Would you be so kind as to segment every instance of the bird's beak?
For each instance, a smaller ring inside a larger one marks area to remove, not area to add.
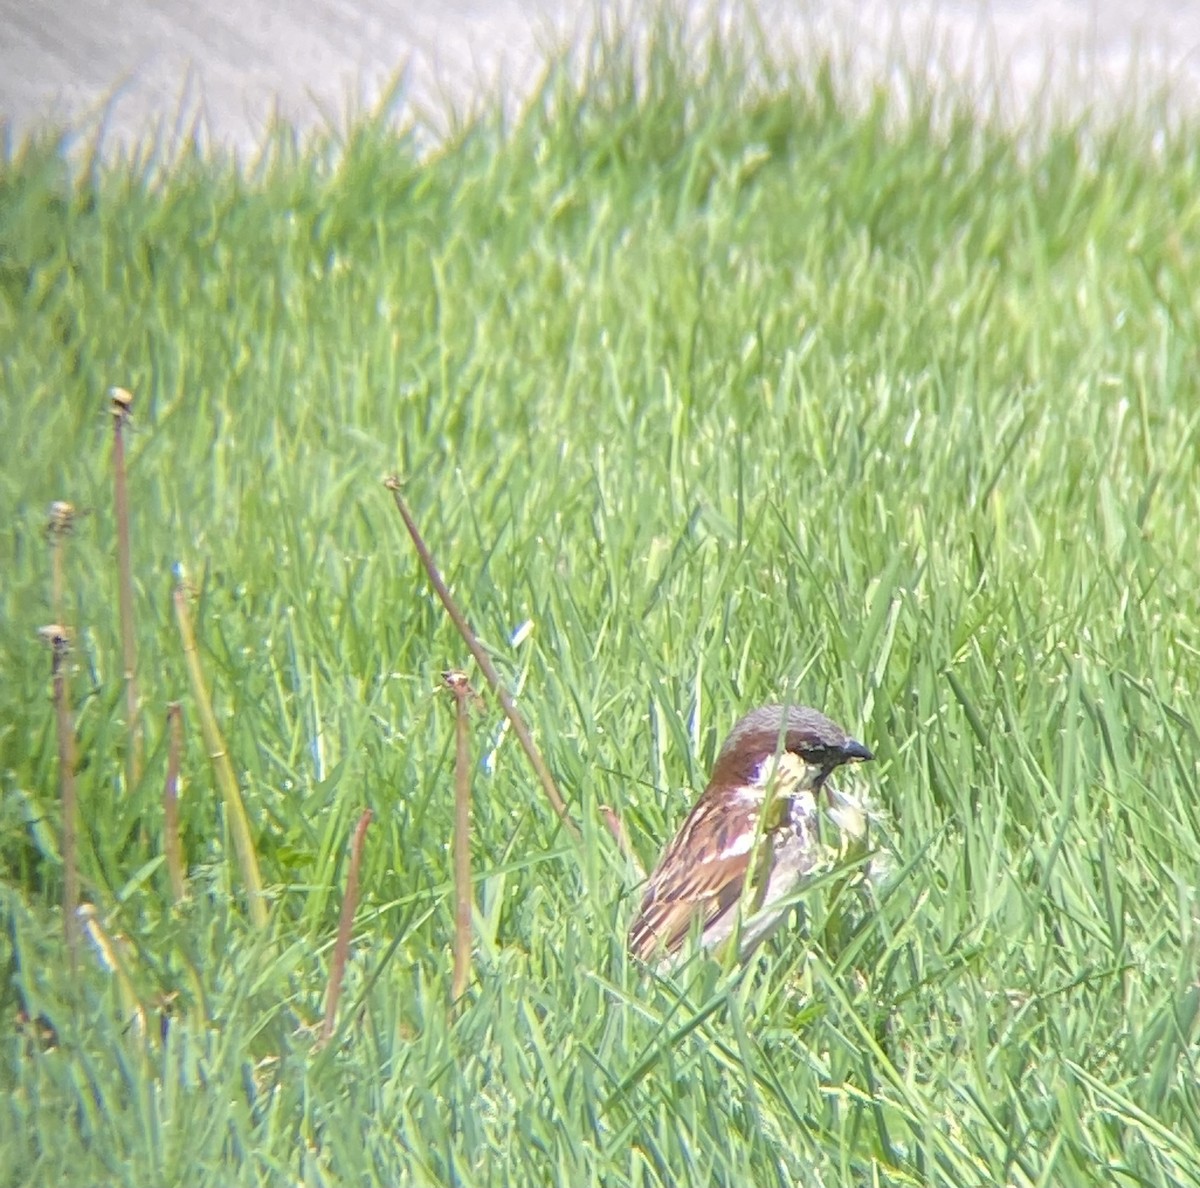
[[[875,758],[873,752],[860,742],[852,738],[847,740],[842,749],[845,762],[870,761]]]

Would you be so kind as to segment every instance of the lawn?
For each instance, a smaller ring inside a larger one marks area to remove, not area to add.
[[[690,56],[668,23],[643,42],[602,41],[581,74],[564,64],[518,120],[485,111],[431,152],[380,115],[306,142],[280,127],[250,163],[154,145],[125,160],[64,153],[54,136],[12,147],[0,167],[0,522],[0,1185],[1174,1185],[1200,1182],[1200,788],[1200,332],[1200,124],[1142,109],[1006,128],[921,85],[855,102],[831,63],[763,65],[737,44]],[[650,977],[623,950],[640,876],[678,825],[732,722],[749,707],[782,698],[818,705],[876,752],[844,785],[870,797],[887,870],[872,884],[844,866],[808,889],[796,923],[741,971],[698,960]],[[479,670],[435,597],[382,478],[391,473],[556,776],[581,839],[560,823],[492,696],[472,719],[474,978],[452,1011],[454,717],[441,670]],[[50,655],[37,632],[54,619],[46,508],[57,499],[80,512],[64,545],[65,681],[77,757],[79,883],[97,921],[72,957],[64,938],[62,820]],[[172,597],[182,565],[202,664],[248,818],[270,913],[256,926],[191,688]],[[113,493],[111,385],[135,395],[126,449],[143,760],[131,780]],[[338,1029],[318,1043],[355,821],[372,809]],[[184,703],[180,827],[189,895],[174,903],[163,841],[168,702]],[[635,856],[613,842],[601,806],[618,811]]]

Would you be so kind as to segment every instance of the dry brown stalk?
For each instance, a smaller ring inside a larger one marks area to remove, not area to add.
[[[471,803],[470,772],[471,768],[469,712],[472,704],[479,704],[480,697],[471,686],[465,673],[457,669],[441,673],[444,684],[453,693],[456,703],[455,815],[452,843],[455,893],[455,930],[452,1002],[459,1003],[469,984],[471,971],[473,901],[470,860]]]
[[[334,1029],[357,902],[360,865],[366,832],[372,819],[372,810],[366,809],[360,816],[352,837],[350,859],[345,893],[341,910],[328,987],[325,1015],[317,1045],[324,1045],[332,1036]]]
[[[68,629],[58,623],[40,628],[39,635],[52,651],[53,698],[56,714],[62,820],[61,835],[61,852],[64,870],[63,879],[63,898],[64,934],[73,968],[75,964],[78,932],[77,919],[79,888],[77,861],[77,798],[75,776],[74,729],[67,691],[66,671],[70,642]]]
[[[137,652],[135,631],[128,492],[127,487],[124,431],[131,414],[133,395],[124,389],[115,386],[109,392],[114,429],[113,456],[114,488],[114,504],[117,528],[118,588],[123,655],[128,737],[126,773],[126,791],[131,792],[140,779],[142,764],[142,737],[136,673],[137,667]]]
[[[640,878],[645,878],[645,871],[631,845],[622,820],[614,809],[607,805],[601,805],[600,811],[610,832],[614,838],[621,852],[630,862]]]
[[[393,494],[395,502],[433,587],[455,626],[463,638],[500,703],[552,806],[567,830],[579,841],[581,834],[573,821],[548,766],[534,742],[529,728],[483,647],[451,595],[423,538],[402,496],[400,479],[394,475],[385,480],[385,485]]]

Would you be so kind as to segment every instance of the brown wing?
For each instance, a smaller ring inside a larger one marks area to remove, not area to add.
[[[734,907],[741,894],[751,856],[750,847],[737,845],[738,839],[755,830],[754,810],[742,803],[730,804],[723,795],[719,800],[706,792],[693,808],[650,877],[638,914],[630,927],[629,950],[642,961],[678,950],[698,916],[704,929]]]

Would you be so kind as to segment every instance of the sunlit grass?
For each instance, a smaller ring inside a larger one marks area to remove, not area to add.
[[[582,85],[559,73],[514,128],[484,119],[428,158],[377,122],[298,153],[282,133],[252,170],[187,157],[158,172],[135,161],[71,177],[52,143],[25,146],[0,167],[1,546],[0,625],[0,1009],[0,1184],[1155,1184],[1200,1180],[1196,872],[1200,867],[1196,748],[1200,591],[1197,342],[1200,162],[1194,125],[1151,143],[1144,117],[1061,128],[1025,142],[960,110],[849,104],[819,63],[764,77],[728,46],[691,68],[666,34],[638,70],[621,42],[606,44]],[[623,956],[637,879],[599,809],[615,806],[644,864],[676,827],[729,725],[750,705],[787,694],[822,707],[879,756],[852,776],[890,813],[893,868],[875,903],[814,887],[803,925],[732,979],[698,962],[667,981],[643,977]],[[584,840],[564,831],[493,702],[474,726],[475,981],[452,1017],[454,715],[437,676],[469,658],[428,586],[381,478],[394,470],[447,579],[531,723]],[[36,629],[50,620],[51,556],[43,526],[54,499],[83,510],[66,554],[64,617],[72,630],[82,883],[145,1016],[84,938],[74,979],[63,939],[55,717]],[[198,650],[247,812],[271,912],[266,930],[250,927],[234,848],[198,728],[171,604],[177,561],[195,578]],[[146,768],[129,788],[106,393],[116,384],[137,396],[127,458]],[[370,807],[356,932],[333,1042],[317,1045],[354,822]],[[175,905],[161,844],[167,703],[182,698],[187,727],[179,810],[189,898]]]

